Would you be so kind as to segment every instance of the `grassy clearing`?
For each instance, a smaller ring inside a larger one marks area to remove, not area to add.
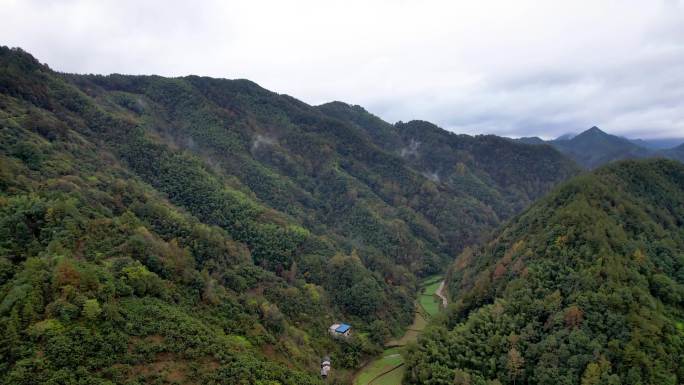
[[[432,317],[440,312],[440,307],[438,299],[433,296],[429,295],[421,295],[419,299],[420,305],[429,316]]]
[[[420,305],[430,317],[431,317],[437,314],[441,311],[440,305],[441,301],[435,294],[439,287],[441,280],[441,276],[440,279],[436,281],[432,281],[427,285],[425,286],[421,294],[418,299]]]
[[[401,385],[405,370],[405,366],[402,366],[380,377],[371,383],[370,385]]]
[[[434,295],[438,289],[440,285],[441,281],[441,279],[438,280],[433,282],[430,282],[425,285],[423,290],[423,294],[430,295]]]
[[[425,288],[435,283],[439,284],[443,279],[444,278],[440,275],[438,276],[433,276],[425,278],[419,283],[420,287],[424,287]]]
[[[403,359],[400,353],[400,348],[392,348],[384,351],[382,357],[374,361],[365,367],[361,373],[356,378],[354,384],[357,385],[366,385],[377,376],[394,368],[403,363]],[[377,381],[373,383],[381,383]],[[399,382],[401,381],[401,376]]]

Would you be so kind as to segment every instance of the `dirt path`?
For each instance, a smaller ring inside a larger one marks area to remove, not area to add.
[[[448,302],[447,298],[444,294],[443,292],[445,288],[445,280],[442,280],[439,287],[435,293],[436,295],[442,299],[443,308],[446,308],[448,304]]]

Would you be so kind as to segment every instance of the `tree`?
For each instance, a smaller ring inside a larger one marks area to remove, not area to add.
[[[512,379],[515,385],[516,380],[520,375],[523,369],[524,365],[524,359],[516,347],[512,347],[509,351],[507,357],[507,367],[509,375]]]
[[[599,360],[596,362],[589,363],[586,368],[581,379],[581,385],[616,385],[620,383],[619,377],[611,373],[611,364],[605,357],[601,356]]]
[[[9,319],[1,325],[5,327],[0,336],[2,336],[0,347],[0,358],[4,362],[14,362],[18,357],[20,346],[22,340],[20,334],[21,324],[18,312],[16,308],[11,311]]]
[[[582,322],[584,314],[582,310],[576,305],[571,305],[565,312],[564,317],[565,323],[568,328],[575,328],[579,327]]]
[[[87,299],[84,303],[82,312],[85,318],[90,319],[88,320],[93,320],[97,319],[101,312],[101,308],[97,300],[98,299]]]
[[[381,320],[375,320],[370,324],[369,329],[369,336],[371,341],[381,346],[388,337],[389,337],[390,333],[385,322]]]
[[[471,385],[472,383],[470,374],[462,370],[459,369],[455,370],[453,385]]]

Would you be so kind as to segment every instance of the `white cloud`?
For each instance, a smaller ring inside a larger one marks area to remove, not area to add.
[[[177,76],[191,73],[226,78],[249,78],[270,89],[292,95],[313,104],[339,99],[361,105],[390,121],[424,119],[459,132],[553,136],[568,131],[578,131],[595,124],[613,133],[647,137],[684,136],[684,2],[680,0],[616,0],[536,1],[527,0],[449,1],[428,0],[268,1],[263,0],[182,2],[160,1],[0,0],[3,21],[0,32],[5,44],[23,47],[56,70],[83,73],[141,73]]]

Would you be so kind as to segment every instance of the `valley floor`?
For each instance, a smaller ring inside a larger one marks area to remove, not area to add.
[[[389,341],[386,345],[387,349],[377,358],[369,362],[355,375],[353,385],[400,385],[404,374],[404,359],[401,354],[401,348],[410,343],[415,342],[426,326],[429,319],[437,314],[446,307],[447,300],[443,293],[445,285],[442,276],[434,276],[425,279],[421,284],[421,290],[416,303],[416,311],[413,324],[409,327],[401,338]]]

